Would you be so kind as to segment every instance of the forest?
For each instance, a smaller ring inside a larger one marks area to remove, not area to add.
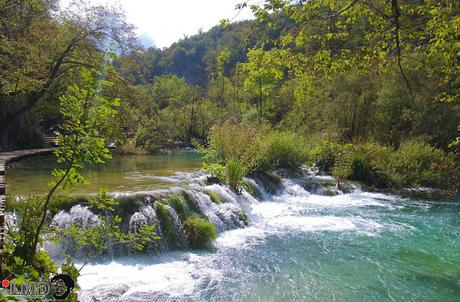
[[[6,151],[49,147],[45,137],[57,132],[55,156],[62,167],[52,173],[55,178],[45,199],[31,199],[34,208],[27,210],[12,201],[10,207],[29,213],[22,226],[23,231],[14,233],[4,261],[8,271],[33,279],[56,269],[44,252],[37,249],[49,219],[47,211],[59,206],[58,190],[72,188],[84,182],[81,172],[85,166],[104,162],[114,154],[157,154],[167,150],[187,148],[197,149],[204,159],[203,168],[217,183],[225,183],[237,194],[250,189],[244,177],[259,175],[273,179],[272,171],[294,171],[304,165],[317,169],[317,173],[332,175],[337,179],[337,187],[349,180],[362,182],[371,190],[398,192],[409,187],[428,187],[438,189],[443,196],[457,196],[460,183],[460,2],[448,0],[320,0],[302,1],[267,0],[237,4],[236,10],[251,10],[257,18],[245,21],[223,20],[208,31],[184,38],[164,49],[140,47],[134,29],[120,9],[76,0],[64,11],[56,0],[0,0],[0,151]],[[103,249],[108,248],[96,240],[95,232],[113,233],[113,240],[136,246],[140,250],[157,238],[146,238],[153,230],[147,226],[131,237],[121,233],[113,223],[92,231],[71,229],[69,234]],[[102,191],[92,203],[102,213],[113,210],[113,200]],[[189,221],[188,228],[203,224],[204,237],[215,238],[215,231],[196,217]],[[70,262],[62,266],[70,273],[77,275]],[[106,149],[109,144],[117,147],[113,150]]]

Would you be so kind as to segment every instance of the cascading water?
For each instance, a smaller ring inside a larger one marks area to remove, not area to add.
[[[81,229],[87,229],[97,225],[101,222],[98,216],[93,213],[85,206],[79,205],[75,205],[70,209],[69,213],[62,211],[55,215],[49,227],[55,228],[66,229],[73,225],[77,225]]]
[[[188,245],[186,238],[185,238],[183,226],[181,221],[176,212],[172,207],[168,206],[166,206],[168,211],[169,216],[171,220],[173,227],[173,234],[175,245],[176,247],[181,248],[186,248]]]
[[[451,300],[460,293],[458,283],[460,256],[457,252],[459,248],[457,214],[460,210],[458,205],[437,206],[433,212],[431,203],[410,201],[383,194],[362,192],[359,186],[347,183],[336,189],[337,182],[333,178],[325,176],[304,176],[293,178],[284,177],[281,182],[268,189],[259,180],[245,179],[257,192],[236,194],[224,185],[206,185],[202,176],[189,175],[189,188],[151,196],[150,201],[143,201],[125,218],[128,230],[133,232],[145,224],[157,224],[157,234],[168,235],[157,214],[159,204],[164,205],[173,226],[174,246],[169,248],[165,238],[161,240],[163,254],[154,256],[131,255],[84,266],[79,280],[81,301],[296,301],[307,299],[313,301],[337,300],[341,301],[358,300],[365,294],[368,301],[391,300],[411,292],[415,300]],[[183,212],[191,211],[206,218],[217,227],[219,234],[213,250],[196,252],[191,250],[171,251],[171,249],[183,249],[187,243],[183,228]],[[65,227],[75,221],[83,221],[86,226],[96,223],[88,209],[81,207],[67,213],[61,212],[55,218],[56,226]],[[171,193],[181,201],[177,204],[167,201]],[[438,270],[446,273],[435,280],[428,276],[439,276]],[[211,198],[212,193],[219,196],[219,203]],[[432,244],[433,233],[441,239]],[[81,218],[71,218],[72,214],[80,213]],[[429,258],[430,266],[421,266]],[[176,205],[181,204],[182,212]]]
[[[164,240],[163,231],[159,220],[153,207],[149,205],[143,207],[138,211],[131,215],[128,226],[129,233],[137,233],[142,226],[150,226],[155,225],[155,233],[163,237],[152,245],[155,250],[163,251],[167,249],[166,241]]]

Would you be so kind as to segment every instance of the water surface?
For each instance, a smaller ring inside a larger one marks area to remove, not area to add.
[[[458,301],[460,296],[460,207],[458,202],[415,201],[382,194],[364,192],[329,197],[311,194],[285,180],[285,190],[274,196],[267,196],[261,201],[255,201],[250,204],[250,227],[228,231],[220,234],[212,251],[199,251],[168,252],[156,257],[127,257],[86,265],[79,280],[81,288],[80,297],[83,302],[98,299],[113,301]]]
[[[201,161],[199,154],[191,151],[178,151],[164,154],[154,155],[138,155],[116,156],[109,160],[103,165],[96,165],[86,168],[83,174],[89,184],[78,186],[73,193],[78,194],[93,193],[98,192],[100,188],[105,188],[112,192],[128,192],[161,189],[169,188],[173,183],[178,181],[175,177],[177,172],[190,172],[200,167]],[[7,192],[9,197],[36,195],[45,194],[48,189],[48,182],[52,180],[51,171],[58,166],[53,156],[47,156],[45,157],[37,157],[18,163],[20,164],[7,170]]]

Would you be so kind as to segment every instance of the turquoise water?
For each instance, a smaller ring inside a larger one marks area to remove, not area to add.
[[[215,249],[208,251],[169,252],[157,257],[126,257],[107,262],[93,263],[85,267],[79,280],[82,290],[80,294],[82,301],[90,301],[95,297],[110,292],[115,301],[460,301],[460,205],[456,202],[427,202],[402,199],[381,194],[367,193],[348,194],[331,197],[309,194],[293,187],[282,193],[251,204],[249,227],[221,233],[215,243]]]
[[[417,201],[383,194],[360,192],[335,196],[326,196],[311,194],[289,179],[284,179],[282,190],[276,195],[265,194],[258,200],[234,196],[234,205],[239,205],[249,215],[249,227],[221,232],[211,250],[199,251],[190,250],[165,252],[159,255],[124,257],[90,263],[83,267],[79,280],[81,301],[418,301],[460,301],[460,200],[442,201]],[[201,166],[197,153],[183,152],[156,156],[134,156],[116,157],[105,166],[87,169],[84,174],[91,183],[76,192],[96,192],[100,186],[115,192],[147,191],[190,183],[201,189],[225,193],[226,188],[217,185],[204,187],[189,173]],[[38,158],[8,171],[7,179],[10,196],[45,193],[49,172],[55,165],[51,158]],[[223,211],[226,206],[224,202],[215,211]]]

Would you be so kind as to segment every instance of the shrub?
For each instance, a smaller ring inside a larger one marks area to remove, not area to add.
[[[210,247],[211,242],[217,237],[217,230],[215,226],[207,220],[203,218],[195,217],[191,217],[186,220],[184,224],[184,230],[188,241],[192,247],[197,248],[206,248]]]
[[[237,162],[244,167],[245,172],[250,172],[256,170],[258,166],[260,166],[267,147],[266,143],[263,139],[264,130],[259,127],[244,123],[239,123],[232,118],[221,124],[213,126],[209,136],[210,148],[216,151],[217,158],[222,162],[232,161]]]
[[[433,147],[426,143],[418,140],[410,140],[402,143],[401,147],[396,151],[384,146],[374,143],[369,143],[356,146],[352,166],[353,171],[351,178],[356,180],[360,180],[378,187],[383,187],[426,186],[449,189],[453,188],[458,182],[458,174],[453,156]]]
[[[276,131],[269,134],[267,138],[268,142],[268,146],[265,157],[269,165],[273,168],[296,168],[304,163],[307,159],[306,145],[303,139],[294,133],[290,132],[280,132]]]
[[[336,157],[334,163],[333,167],[330,173],[339,180],[347,179],[353,172],[353,155],[354,157],[353,151],[353,147],[350,143],[345,145],[341,146],[340,151]]]
[[[398,187],[407,186],[426,186],[444,188],[450,188],[458,183],[458,171],[455,166],[455,162],[453,156],[446,154],[441,150],[435,148],[424,142],[416,140],[410,140],[405,142],[401,145],[400,149],[393,153],[390,157],[386,167],[390,174],[391,179]]]
[[[354,180],[362,181],[370,185],[378,187],[386,187],[390,185],[390,181],[387,170],[387,162],[391,155],[395,151],[385,146],[371,142],[354,146],[354,154],[352,164],[352,173],[350,178]]]
[[[318,145],[314,146],[310,151],[309,162],[316,165],[320,170],[330,174],[335,163],[336,158],[339,156],[342,149],[342,145],[327,141],[323,141]]]
[[[236,192],[240,192],[240,188],[243,184],[243,179],[246,174],[246,169],[239,161],[233,160],[231,160],[226,163],[225,167],[225,171],[228,184],[230,188]]]

